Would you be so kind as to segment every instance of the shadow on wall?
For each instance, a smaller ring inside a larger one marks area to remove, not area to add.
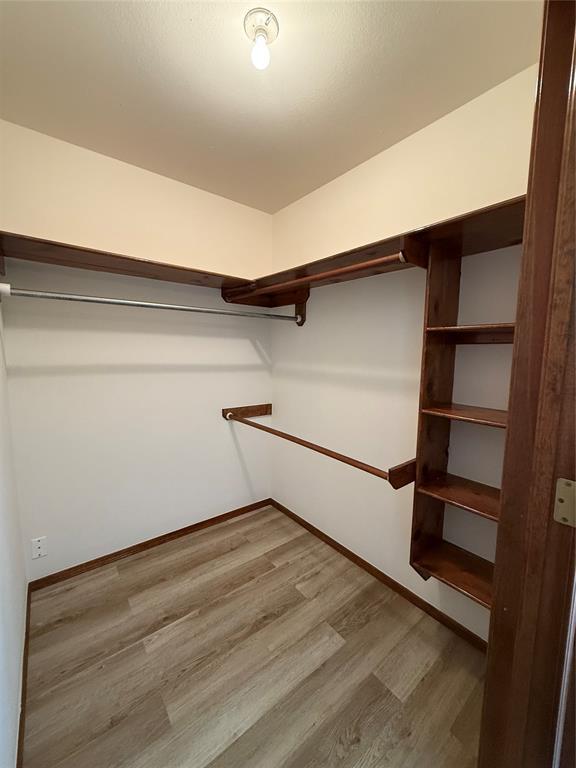
[[[170,311],[103,307],[53,305],[39,300],[13,299],[6,302],[5,312],[10,333],[9,340],[14,340],[8,355],[8,372],[10,377],[136,374],[182,374],[233,373],[253,371],[271,371],[272,363],[267,349],[269,329],[260,326],[275,321],[200,317],[192,314],[176,316]],[[17,349],[19,336],[30,338],[31,331],[36,336],[34,353],[29,362],[24,360],[27,351]]]
[[[322,386],[328,384],[346,388],[361,390],[371,389],[383,394],[392,390],[401,390],[407,387],[413,388],[419,386],[419,370],[413,374],[405,369],[390,370],[385,368],[363,369],[350,369],[303,366],[276,365],[273,370],[274,375],[284,379],[288,379]]]
[[[68,366],[64,365],[54,366],[9,366],[7,370],[10,378],[56,376],[110,375],[129,374],[190,374],[233,373],[263,370],[268,366],[262,365],[193,365],[163,364],[155,366],[151,364],[133,365],[114,364],[106,365],[96,365]]]
[[[15,377],[102,374],[189,373],[194,374],[269,371],[271,366],[269,349],[272,320],[228,317],[139,308],[116,307],[9,297],[2,304],[7,330],[7,353],[10,375]],[[8,260],[8,280],[15,285],[35,289],[215,308],[231,309],[221,298],[218,290],[72,269]]]
[[[256,498],[256,493],[249,468],[244,455],[244,450],[239,440],[236,430],[236,425],[228,422],[232,439],[237,456],[244,483],[250,494],[254,498]]]

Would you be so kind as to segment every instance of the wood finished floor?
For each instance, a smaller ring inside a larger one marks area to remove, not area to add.
[[[472,768],[475,764],[485,656],[275,509],[267,507],[35,592],[32,596],[24,768],[421,768]]]

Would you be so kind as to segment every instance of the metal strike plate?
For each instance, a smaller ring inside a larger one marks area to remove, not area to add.
[[[564,478],[558,478],[556,484],[556,488],[554,512],[554,519],[559,523],[573,527],[576,527],[576,485],[575,481]]]

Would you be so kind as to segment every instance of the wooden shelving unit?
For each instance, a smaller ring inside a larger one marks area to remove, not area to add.
[[[486,518],[496,521],[499,519],[500,505],[500,489],[448,473],[438,473],[434,477],[424,480],[418,488],[418,492]]]
[[[458,325],[461,259],[468,254],[461,244],[453,242],[430,243],[428,262],[416,468],[411,549],[411,564],[424,579],[434,577],[490,609],[492,597],[493,563],[443,539],[444,513],[446,504],[498,523],[500,512],[500,489],[448,473],[451,426],[455,420],[490,428],[506,429],[508,411],[452,402],[456,346],[464,344],[513,344],[515,323],[496,323],[469,325]]]
[[[484,606],[490,608],[492,600],[492,586],[494,566],[491,562],[482,558],[446,541],[440,540],[431,540],[422,551],[419,561],[419,568],[432,576],[454,588]]]
[[[427,327],[427,333],[429,337],[438,339],[445,343],[462,344],[500,344],[513,343],[514,339],[514,323],[500,323],[498,324],[488,324],[432,327]]]
[[[470,422],[481,425],[500,428],[505,428],[507,424],[507,411],[453,403],[437,403],[421,409],[421,412],[427,415],[440,417],[458,421]]]

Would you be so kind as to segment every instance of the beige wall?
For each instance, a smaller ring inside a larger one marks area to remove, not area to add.
[[[273,216],[13,124],[0,121],[0,228],[6,230],[109,251],[251,278],[434,223],[526,192],[537,66],[533,66],[284,209]]]
[[[321,258],[355,247],[418,228],[526,193],[537,70],[535,66],[529,68],[284,209],[274,216],[274,271]]]
[[[117,253],[251,278],[268,271],[272,229],[270,215],[136,167],[4,121],[0,121],[0,229]]]

